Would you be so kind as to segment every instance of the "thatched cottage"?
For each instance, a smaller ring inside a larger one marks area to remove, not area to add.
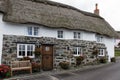
[[[59,62],[64,61],[68,61],[72,64],[73,63],[75,63],[75,57],[78,56],[85,56],[85,58],[84,63],[88,63],[94,59],[94,56],[92,56],[93,50],[93,48],[97,48],[98,52],[98,56],[108,56],[109,59],[114,56],[114,40],[116,36],[116,33],[112,27],[105,20],[105,19],[98,15],[99,11],[96,6],[96,8],[95,13],[97,14],[86,12],[70,6],[59,3],[46,0],[0,0],[0,53],[0,64],[10,64],[10,62],[15,60],[19,60],[24,57],[29,57],[33,59],[33,60],[37,62],[41,62],[42,66],[42,68],[47,70],[52,69],[56,66],[58,66]],[[35,56],[38,51],[42,57]]]

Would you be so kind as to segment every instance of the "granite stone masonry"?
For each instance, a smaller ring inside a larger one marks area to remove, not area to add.
[[[11,61],[18,60],[20,60],[20,58],[17,58],[17,44],[36,44],[34,45],[43,44],[54,44],[54,52],[53,50],[54,58],[54,67],[60,66],[59,65],[59,63],[63,61],[68,61],[70,62],[70,66],[71,65],[76,63],[75,57],[73,55],[73,48],[76,47],[81,47],[82,49],[82,53],[83,55],[81,56],[85,56],[84,64],[85,63],[87,63],[94,60],[96,58],[90,57],[92,56],[93,48],[93,47],[97,46],[95,47],[100,48],[107,50],[106,49],[105,45],[100,43],[96,43],[95,41],[91,41],[77,40],[72,40],[74,39],[68,40],[59,39],[48,37],[34,37],[24,36],[8,35],[4,35],[3,38],[3,42],[2,57],[2,62],[3,64],[7,64],[9,65]],[[35,61],[38,60],[39,57],[35,57],[33,60]]]

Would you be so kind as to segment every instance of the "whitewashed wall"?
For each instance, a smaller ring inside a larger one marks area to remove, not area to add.
[[[103,43],[106,45],[109,57],[109,61],[110,59],[111,58],[115,56],[114,54],[114,51],[115,39],[113,38],[105,37]]]
[[[28,24],[30,25],[25,24],[27,25],[23,24],[17,24],[5,22],[2,21],[2,14],[0,14],[0,65],[1,63],[2,48],[2,44],[3,34],[10,35],[19,35],[28,36],[27,33],[27,27],[34,26],[32,27],[36,26],[34,27],[39,27],[39,35],[35,37],[52,37],[57,38],[57,31],[59,30],[63,30],[64,32],[64,39],[73,39],[73,32],[77,31],[78,33],[79,31],[79,30],[74,30],[60,29],[54,29],[46,27],[36,25],[32,25]],[[112,57],[114,56],[114,43],[113,39],[105,37],[104,42],[107,48],[109,56]],[[81,32],[81,39],[83,40],[92,41],[96,41],[95,34],[95,33],[86,32],[84,31],[80,31]]]
[[[3,39],[2,41],[3,37],[3,33],[2,24],[2,15],[0,13],[0,63],[1,65],[2,53],[2,43]]]
[[[85,32],[83,32],[83,40],[92,41],[96,41],[95,33]]]

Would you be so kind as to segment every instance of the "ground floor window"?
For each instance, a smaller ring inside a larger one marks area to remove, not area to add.
[[[105,56],[105,49],[99,49],[99,56]]]
[[[73,50],[73,55],[76,56],[82,56],[82,48],[80,47],[74,47]]]
[[[19,58],[28,57],[33,58],[34,56],[35,45],[33,44],[18,44],[17,47],[17,57]]]

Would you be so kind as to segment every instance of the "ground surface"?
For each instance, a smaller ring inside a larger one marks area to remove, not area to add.
[[[33,75],[25,77],[20,77],[16,79],[23,80],[120,80],[120,61],[115,62],[117,63],[108,64],[100,67],[91,68],[80,70],[70,71],[61,73],[46,75],[39,75],[39,74],[32,76]]]

